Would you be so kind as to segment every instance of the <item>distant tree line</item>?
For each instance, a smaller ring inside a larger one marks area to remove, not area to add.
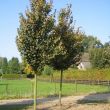
[[[8,61],[6,57],[0,57],[0,73],[6,74],[10,74],[15,73],[13,74],[18,73],[20,73],[20,65],[21,65],[18,59],[19,58],[13,57]]]
[[[102,44],[100,40],[97,39],[97,37],[91,36],[84,36],[83,38],[83,42],[84,52],[88,52],[89,54],[91,63],[93,68],[109,68],[110,66],[110,41],[106,42],[107,43]]]
[[[84,48],[83,52],[88,52],[89,54],[91,63],[93,68],[109,68],[110,66],[110,43],[109,41],[103,44],[102,44],[100,40],[96,39],[98,38],[93,36],[88,36],[84,35],[83,38],[82,45],[83,43],[83,50]],[[13,74],[19,73],[23,73],[32,74],[32,69],[29,65],[25,60],[22,60],[22,63],[20,63],[18,58],[14,57],[13,57],[9,60],[5,57],[0,57],[0,73],[7,74],[15,73]],[[46,68],[41,72],[44,73],[48,74]],[[49,68],[51,68],[50,66]]]

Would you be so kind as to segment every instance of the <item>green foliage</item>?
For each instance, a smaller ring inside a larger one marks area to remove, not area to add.
[[[45,64],[46,63],[47,63],[50,56],[51,56],[53,49],[53,45],[52,30],[54,26],[54,15],[50,13],[52,9],[52,3],[46,2],[46,0],[30,0],[31,5],[30,9],[31,10],[27,9],[24,17],[21,13],[20,20],[20,25],[18,29],[18,36],[16,37],[16,41],[18,49],[24,59],[26,59],[26,61],[32,69],[34,71],[35,75],[34,92],[34,110],[36,110],[37,86],[37,74],[41,71]]]
[[[0,72],[4,74],[12,73],[16,73],[15,74],[20,72],[20,64],[18,58],[14,57],[13,57],[8,61],[6,57],[0,57]]]
[[[49,66],[45,65],[47,66],[44,67],[43,74],[49,75],[53,74],[53,68]]]
[[[55,45],[54,50],[54,57],[50,59],[50,64],[53,68],[57,70],[61,70],[60,83],[59,99],[59,103],[61,106],[61,101],[62,87],[63,71],[63,70],[67,69],[72,65],[78,63],[80,59],[81,53],[83,47],[82,46],[82,34],[79,30],[79,27],[76,31],[75,28],[72,23],[73,23],[73,18],[71,10],[71,5],[68,5],[67,8],[60,9],[62,10],[60,11],[58,16],[58,20],[54,28],[53,36],[55,36],[55,39],[53,44]]]
[[[20,19],[20,25],[18,29],[18,35],[16,39],[16,42],[19,50],[23,58],[25,58],[27,62],[32,68],[34,71],[38,71],[41,70],[44,65],[47,60],[48,62],[49,53],[51,53],[52,46],[52,37],[51,35],[54,24],[54,15],[50,14],[50,13],[52,9],[52,4],[48,2],[45,1],[47,0],[30,0],[31,6],[31,10],[27,9],[25,13],[26,17],[21,14]],[[48,47],[50,47],[51,45],[51,48]]]
[[[3,62],[2,69],[3,73],[8,73],[8,62],[6,57],[3,58]]]
[[[110,40],[108,43],[107,41],[104,45],[105,48],[110,47]]]
[[[2,73],[0,73],[0,77],[2,77]]]
[[[34,74],[30,73],[28,75],[27,73],[27,78],[33,79],[34,78]]]
[[[84,51],[89,51],[90,49],[98,47],[98,48],[103,47],[103,44],[100,42],[101,41],[96,38],[98,37],[90,36],[86,36],[86,34],[83,38],[82,45],[83,43]]]
[[[54,69],[60,70],[64,70],[71,66],[73,64],[75,64],[79,62],[82,49],[82,34],[79,30],[79,27],[75,32],[75,27],[73,25],[73,18],[71,10],[71,5],[68,5],[67,8],[65,8],[61,9],[61,10],[58,16],[58,20],[54,29],[54,34],[52,35],[56,37],[55,43],[56,47],[55,45],[54,55],[55,55],[51,60],[51,62],[50,62]]]
[[[105,42],[104,47],[107,48],[109,47],[110,49],[110,40],[108,42]],[[109,35],[109,40],[110,38],[110,37]]]
[[[20,64],[18,58],[14,57],[12,57],[11,61],[10,59],[8,65],[9,73],[19,73],[20,71]]]
[[[107,48],[97,48],[91,49],[89,53],[90,55],[91,62],[94,68],[109,68],[110,66],[110,47],[105,47]]]
[[[0,57],[0,70],[2,67],[2,57]]]
[[[8,73],[8,62],[6,57],[0,57],[0,68],[3,74],[4,73]]]

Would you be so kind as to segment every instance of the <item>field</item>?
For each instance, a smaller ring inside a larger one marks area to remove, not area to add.
[[[33,80],[2,80],[0,83],[0,99],[6,99],[27,98],[32,98],[33,96]],[[62,92],[63,96],[75,95],[82,94],[90,93],[105,92],[109,92],[109,88],[110,89],[108,86],[100,86],[92,85],[76,84],[69,84],[63,83],[63,88]],[[54,95],[58,95],[59,91],[59,83],[44,82],[38,81],[38,97],[46,97]]]
[[[33,80],[29,80],[25,79],[26,80],[20,79],[22,80],[4,80],[0,81],[0,98],[1,100],[8,99],[14,99],[21,98],[19,99],[28,98],[32,98],[33,96]],[[63,90],[62,92],[63,96],[80,95],[82,95],[90,93],[96,93],[109,92],[109,87],[107,86],[100,86],[92,85],[76,84],[69,84],[63,83]],[[52,96],[54,96],[58,95],[59,87],[59,83],[44,82],[38,81],[38,97],[41,98]],[[0,110],[33,110],[32,105],[27,105],[23,104],[25,105],[0,105]],[[44,106],[44,103],[43,106],[38,105],[43,109],[42,107],[44,107],[48,105],[49,106],[48,104]],[[74,101],[68,100],[72,102]],[[55,107],[54,109],[56,109]]]

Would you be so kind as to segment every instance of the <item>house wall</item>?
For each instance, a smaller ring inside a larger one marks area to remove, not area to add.
[[[82,70],[86,70],[91,68],[92,67],[90,62],[82,62],[78,65],[78,69]]]

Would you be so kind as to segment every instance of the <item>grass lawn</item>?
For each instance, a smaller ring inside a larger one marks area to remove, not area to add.
[[[0,82],[0,99],[4,99],[21,98],[31,98],[33,95],[33,84],[32,80],[3,80]],[[109,88],[106,86],[100,86],[90,85],[76,84],[78,85],[72,84],[63,84],[63,89],[62,91],[63,95],[69,95],[82,94],[96,92],[108,92],[110,88]],[[54,84],[56,83],[46,82],[42,82],[38,81],[38,97],[45,97],[43,96],[47,97],[48,96],[57,94],[58,96],[59,87],[59,83]],[[8,84],[8,88],[6,92],[6,87],[5,85],[1,85],[2,84]]]

